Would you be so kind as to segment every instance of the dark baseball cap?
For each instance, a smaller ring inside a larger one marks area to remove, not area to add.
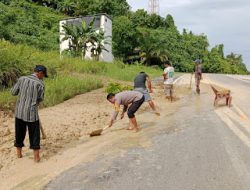
[[[196,59],[194,62],[197,64],[200,64],[201,62],[201,60],[200,59]]]
[[[48,77],[47,70],[47,68],[45,66],[41,65],[36,65],[34,71],[37,72],[43,72],[46,78]]]

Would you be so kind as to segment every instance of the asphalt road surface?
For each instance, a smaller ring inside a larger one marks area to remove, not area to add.
[[[213,108],[213,93],[208,84],[202,84],[200,96],[195,94],[194,90],[181,99],[179,107],[170,114],[172,115],[163,114],[160,120],[156,122],[157,132],[153,132],[149,137],[152,143],[148,148],[131,148],[125,152],[118,153],[107,156],[101,156],[91,163],[78,165],[64,172],[46,186],[45,189],[50,190],[74,189],[89,190],[164,190],[250,190],[250,122],[249,118],[250,114],[250,82],[244,81],[223,75],[207,75],[203,78],[211,83],[216,83],[232,90],[233,98],[233,104],[232,109],[221,105],[217,108]]]

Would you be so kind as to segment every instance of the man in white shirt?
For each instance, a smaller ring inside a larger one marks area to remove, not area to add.
[[[174,69],[171,65],[169,61],[165,61],[164,63],[164,67],[165,67],[163,75],[164,79],[164,87],[166,98],[172,102],[173,98],[173,91],[174,75]]]

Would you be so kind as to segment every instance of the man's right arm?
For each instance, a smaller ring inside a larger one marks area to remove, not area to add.
[[[21,79],[17,79],[19,80],[17,82],[11,90],[11,94],[14,96],[17,96],[19,94],[20,88]]]

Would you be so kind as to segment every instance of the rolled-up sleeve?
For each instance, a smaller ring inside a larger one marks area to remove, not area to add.
[[[112,120],[115,121],[120,111],[120,108],[121,100],[118,98],[115,103],[114,105],[114,109],[115,109],[112,116]]]
[[[114,111],[112,116],[112,120],[115,121],[119,113],[119,111]]]

